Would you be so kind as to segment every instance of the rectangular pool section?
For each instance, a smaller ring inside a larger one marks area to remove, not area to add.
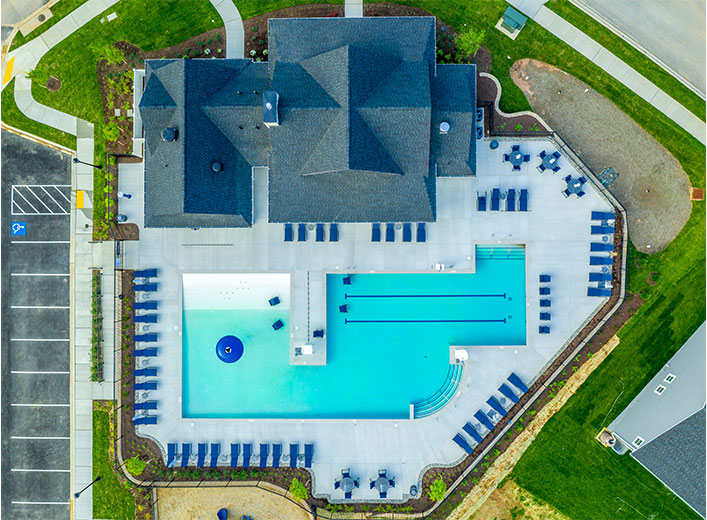
[[[512,253],[477,254],[476,273],[373,274],[354,274],[350,285],[343,284],[344,274],[328,274],[326,278],[326,326],[327,364],[322,366],[294,366],[290,364],[289,308],[241,308],[211,310],[208,299],[201,302],[207,308],[190,308],[185,294],[183,345],[183,416],[200,418],[409,418],[410,403],[428,398],[443,385],[449,369],[449,345],[526,345],[525,265],[523,248],[515,248]],[[223,335],[236,335],[244,342],[244,354],[240,360],[231,364],[222,363],[215,354],[215,344]],[[270,325],[280,318],[287,326],[276,333]],[[340,312],[340,305],[347,305],[347,313]]]

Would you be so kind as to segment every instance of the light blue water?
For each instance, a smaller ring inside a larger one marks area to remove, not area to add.
[[[327,274],[327,364],[323,366],[293,366],[289,364],[289,317],[286,310],[230,311],[192,310],[183,313],[183,417],[241,418],[408,418],[410,403],[431,396],[443,385],[449,366],[449,345],[520,345],[526,343],[525,291],[525,256],[517,251],[510,255],[477,259],[477,273],[391,274],[354,274],[352,285],[343,285],[343,275]],[[235,334],[244,342],[244,356],[234,364],[221,363],[215,353],[216,342],[225,334]],[[276,333],[270,324],[281,318],[287,326]],[[348,304],[349,313],[338,312],[341,304]]]

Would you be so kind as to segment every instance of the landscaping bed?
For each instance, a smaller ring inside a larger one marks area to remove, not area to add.
[[[99,269],[92,269],[92,329],[91,352],[91,381],[98,382],[103,381],[103,343],[102,339],[103,335],[102,322],[103,319],[102,310],[101,272]]]
[[[484,125],[487,130],[487,135],[519,137],[524,136],[534,136],[547,135],[551,134],[551,129],[546,127],[540,119],[531,114],[518,114],[508,115],[500,112],[496,104],[498,93],[498,86],[495,81],[488,77],[477,75],[477,106],[484,108]]]

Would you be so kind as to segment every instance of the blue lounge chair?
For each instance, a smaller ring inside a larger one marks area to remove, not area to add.
[[[497,187],[492,190],[491,203],[491,211],[499,211],[500,207],[500,191]]]
[[[611,295],[611,289],[588,287],[587,296],[596,297],[610,297]]]
[[[207,451],[208,445],[205,443],[199,443],[198,445],[197,467],[204,467]]]
[[[167,467],[170,468],[174,465],[176,461],[177,449],[177,444],[175,443],[169,443],[168,446],[167,463]]]
[[[539,282],[542,283],[550,283],[551,281],[551,276],[546,274],[540,274],[539,277]]]
[[[487,398],[487,403],[491,408],[497,412],[503,417],[507,414],[507,412],[500,402],[493,396],[491,396],[488,400]]]
[[[280,444],[274,444],[273,446],[272,459],[272,467],[275,468],[279,468],[280,466],[280,460],[282,452],[282,445]]]
[[[298,241],[303,242],[301,241],[306,241],[307,236],[307,232],[306,225],[307,224],[302,223],[298,224]]]
[[[591,225],[591,234],[595,235],[598,234],[613,234],[615,230],[615,228],[611,226],[597,226],[593,225],[592,227]]]
[[[539,287],[539,295],[550,295],[551,293],[550,287],[545,286],[543,287]]]
[[[371,240],[374,242],[380,242],[381,240],[381,234],[380,223],[372,223],[372,236]]]
[[[290,458],[289,465],[292,469],[293,468],[297,467],[297,460],[299,455],[298,451],[299,447],[299,444],[290,444],[289,449],[289,460]]]
[[[598,243],[590,243],[590,252],[610,252],[614,251],[614,243],[609,243],[600,242]]]
[[[526,393],[528,392],[528,388],[524,383],[519,376],[514,373],[511,373],[508,378],[508,381],[521,391],[521,392]]]
[[[540,299],[540,307],[544,308],[548,307],[551,307],[551,300],[549,299]]]
[[[268,300],[268,302],[271,307],[274,306],[275,306],[281,303],[281,301],[279,297],[276,296]]]
[[[147,368],[133,370],[135,371],[133,373],[135,377],[153,377],[157,376],[157,369],[153,367],[149,367]]]
[[[474,418],[485,427],[488,431],[492,431],[494,429],[494,425],[493,424],[486,415],[487,414],[483,413],[480,409],[474,414]]]
[[[514,404],[519,402],[519,399],[509,386],[507,384],[503,383],[499,388],[499,392],[512,401]]]
[[[603,257],[605,256],[590,256],[590,261],[589,265],[613,265],[613,258],[609,256]]]
[[[521,189],[520,191],[519,206],[519,211],[523,212],[527,212],[528,210],[528,190],[526,189]]]
[[[230,467],[237,467],[238,465],[238,460],[240,453],[240,444],[236,443],[232,443],[231,446],[231,450],[230,454],[231,460]]]
[[[159,354],[157,348],[147,348],[145,349],[138,349],[134,350],[133,355],[136,357],[155,357]]]
[[[335,222],[330,224],[329,236],[329,240],[332,242],[337,242],[339,237],[338,230],[338,226]]]
[[[403,242],[411,242],[412,240],[412,233],[411,224],[409,223],[404,223],[403,226]]]
[[[506,211],[515,211],[515,189],[509,189],[508,192],[506,200]]]
[[[318,338],[323,338],[324,336],[324,331],[323,329],[313,330],[313,337]]]
[[[389,222],[386,226],[386,242],[394,242],[395,238],[395,231],[394,224]]]
[[[293,231],[292,224],[288,223],[284,223],[284,241],[287,242],[292,242],[294,237]]]
[[[250,467],[250,460],[252,453],[252,445],[248,443],[247,444],[243,444],[243,467],[245,468]]]
[[[551,319],[551,313],[545,312],[541,312],[539,315],[539,319],[542,321],[550,321]]]
[[[422,243],[426,242],[426,230],[424,221],[417,224],[417,226],[416,241]]]
[[[284,324],[281,319],[280,321],[279,319],[272,324],[272,328],[276,331],[280,329],[284,326]]]
[[[157,291],[157,284],[152,283],[149,283],[145,284],[135,284],[133,287],[134,291],[151,292]]]
[[[463,426],[463,430],[478,444],[482,443],[483,438],[476,430],[470,422],[468,422]]]
[[[487,199],[485,194],[483,195],[478,195],[477,198],[477,210],[480,211],[486,211],[487,205]]]
[[[138,402],[134,403],[134,407],[133,405],[134,410],[156,410],[157,408],[157,401],[145,401],[143,402]]]
[[[539,326],[539,334],[549,334],[550,332],[550,327],[548,326]]]
[[[339,312],[342,313],[348,313],[348,305],[344,304],[339,306]]]
[[[592,282],[597,282],[601,281],[606,282],[611,282],[612,280],[612,275],[609,273],[589,273],[589,281]]]
[[[157,416],[152,415],[154,416],[145,416],[139,417],[134,419],[133,422],[135,425],[153,425],[157,424]]]
[[[218,459],[220,452],[220,444],[218,443],[213,443],[211,444],[210,455],[210,467],[214,468],[217,467],[218,463]]]
[[[191,454],[191,444],[189,443],[183,443],[182,446],[182,450],[181,467],[185,468],[186,467],[188,466],[189,458]]]
[[[134,318],[134,322],[139,323],[157,323],[158,319],[158,315],[156,314],[146,314],[144,315],[135,315]]]
[[[133,386],[134,390],[156,390],[157,388],[157,382],[155,381],[148,381],[146,382],[136,383],[135,382]]]
[[[228,513],[227,509],[223,508],[217,512],[217,520],[228,520]]]
[[[318,242],[323,242],[324,240],[324,225],[320,223],[318,223],[317,225],[316,223],[315,240]]]
[[[134,309],[137,310],[156,310],[158,305],[156,301],[147,301],[143,302],[136,302],[134,305]]]
[[[136,334],[133,338],[135,342],[156,342],[158,337],[159,336],[155,333],[149,333],[145,334]]]
[[[305,453],[304,454],[304,467],[307,468],[311,468],[312,464],[313,452],[313,444],[305,444],[304,449]]]
[[[470,456],[473,452],[473,449],[462,436],[462,435],[458,433],[453,437],[453,441]]]
[[[260,444],[259,459],[259,467],[263,468],[268,466],[267,465],[267,460],[269,453],[269,445],[267,444],[262,443]]]
[[[158,270],[155,268],[148,268],[150,269],[145,269],[135,270],[134,273],[134,278],[146,278],[157,277],[158,275]]]
[[[614,212],[592,211],[591,214],[591,219],[593,220],[597,220],[601,221],[606,220],[611,220],[615,219],[615,214]]]

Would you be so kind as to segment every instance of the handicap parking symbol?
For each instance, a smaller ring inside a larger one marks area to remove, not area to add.
[[[22,236],[26,235],[26,222],[12,222],[11,227],[11,235],[14,236]]]

